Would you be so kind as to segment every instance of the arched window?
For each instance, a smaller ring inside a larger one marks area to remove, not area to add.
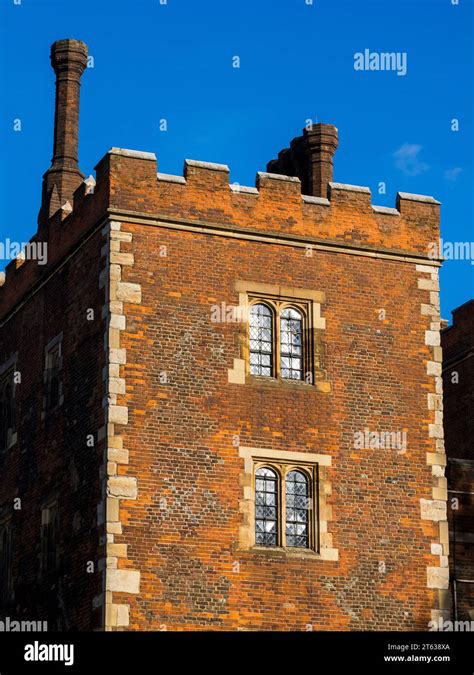
[[[254,489],[253,501],[255,512],[255,545],[268,547],[305,549],[317,552],[319,547],[319,538],[317,526],[317,514],[314,509],[318,499],[318,471],[317,464],[310,464],[302,466],[271,460],[267,464],[266,460],[256,457],[254,467]]]
[[[300,380],[303,379],[303,317],[300,311],[293,308],[286,308],[281,311],[280,318],[280,348],[281,370],[281,378],[294,379]]]
[[[309,548],[310,497],[308,479],[305,474],[300,471],[294,470],[287,473],[285,481],[286,511],[285,536],[286,534],[286,546],[293,547]]]
[[[249,324],[250,336],[250,371],[252,375],[266,376],[270,378],[273,374],[273,312],[266,304],[253,304],[250,310]]]
[[[265,546],[278,546],[278,477],[275,471],[269,468],[263,467],[256,470],[255,505],[255,544]]]

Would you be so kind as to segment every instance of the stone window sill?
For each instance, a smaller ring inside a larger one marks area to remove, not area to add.
[[[284,378],[264,377],[252,375],[247,375],[246,380],[246,384],[253,386],[260,386],[258,385],[273,387],[282,387],[290,389],[306,389],[309,391],[314,391],[329,392],[331,389],[330,383],[326,380],[321,380],[311,383],[306,382],[303,380],[293,380]]]
[[[288,559],[303,559],[316,561],[321,560],[326,560],[326,558],[319,552],[309,549],[301,549],[297,550],[291,547],[272,547],[256,546],[256,545],[246,549],[239,549],[243,552],[254,553],[268,557],[274,556],[279,558]]]

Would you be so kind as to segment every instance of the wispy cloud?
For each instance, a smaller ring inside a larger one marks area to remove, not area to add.
[[[422,145],[405,143],[393,153],[396,167],[402,171],[406,176],[416,176],[422,174],[430,168],[428,164],[422,161],[419,156],[422,149]]]
[[[460,174],[463,170],[462,167],[452,167],[454,168],[447,169],[444,174],[445,179],[451,182],[455,182]]]

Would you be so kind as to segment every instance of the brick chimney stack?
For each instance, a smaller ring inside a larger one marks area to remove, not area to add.
[[[75,190],[85,178],[78,166],[78,134],[79,118],[80,78],[87,65],[88,50],[87,45],[80,41],[71,39],[55,41],[51,48],[51,63],[56,75],[56,90],[54,136],[54,144],[52,164],[43,177],[43,190],[42,203],[39,220],[42,225],[67,201],[72,201],[72,196]]]
[[[336,127],[330,124],[323,124],[319,123],[303,130],[303,135],[292,140],[289,149],[285,149],[280,152],[277,159],[269,162],[267,166],[267,172],[299,177],[302,182],[302,194],[326,198],[328,193],[328,183],[333,181],[333,160],[338,144],[338,131]]]

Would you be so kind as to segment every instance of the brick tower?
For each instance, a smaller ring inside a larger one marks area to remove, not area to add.
[[[307,129],[249,187],[230,185],[228,166],[186,159],[182,176],[158,172],[154,153],[111,148],[96,165],[96,179],[84,182],[77,163],[79,80],[86,63],[87,47],[73,39],[53,44],[52,63],[57,75],[54,162],[45,175],[38,231],[31,244],[48,244],[47,265],[22,257],[9,263],[0,293],[0,375],[2,411],[0,538],[2,549],[2,613],[46,620],[61,629],[152,630],[426,630],[430,619],[446,615],[449,603],[445,463],[443,433],[438,261],[428,257],[429,244],[439,237],[439,203],[431,197],[398,193],[396,208],[374,206],[369,188],[332,182],[333,157],[339,141],[335,126],[319,124]]]

